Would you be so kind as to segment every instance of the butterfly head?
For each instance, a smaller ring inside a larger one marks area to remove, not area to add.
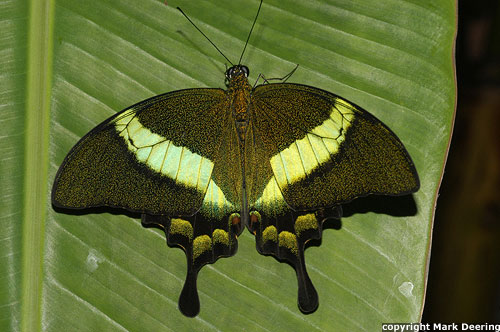
[[[247,66],[241,65],[236,65],[231,67],[226,71],[225,76],[225,80],[226,86],[230,86],[232,83],[230,82],[238,81],[242,79],[245,80],[248,78],[249,74],[249,70]]]

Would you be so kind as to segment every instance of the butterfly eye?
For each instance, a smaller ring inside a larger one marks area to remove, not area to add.
[[[249,75],[249,68],[245,66],[242,66],[240,67],[242,72],[244,73],[245,77],[248,77]]]
[[[249,76],[249,71],[248,67],[240,65],[236,66],[234,66],[230,68],[226,71],[226,80],[230,79],[233,77],[242,73],[247,77]]]
[[[226,79],[230,79],[233,76],[234,72],[234,67],[230,67],[232,68],[227,69],[225,76],[226,76]]]

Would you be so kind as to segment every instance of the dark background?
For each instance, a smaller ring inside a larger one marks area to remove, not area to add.
[[[456,52],[458,99],[454,131],[435,216],[428,285],[422,322],[435,322],[500,323],[500,45],[500,0],[461,0],[459,4]]]

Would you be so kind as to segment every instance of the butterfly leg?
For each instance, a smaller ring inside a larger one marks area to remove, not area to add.
[[[273,78],[266,78],[261,72],[259,75],[256,81],[253,86],[254,90],[257,85],[261,77],[263,80],[265,85],[270,83],[270,81],[281,81],[281,83],[285,83],[294,73],[297,69],[299,65],[298,63],[295,68],[289,73],[284,76],[285,77]]]
[[[165,231],[168,245],[182,248],[186,254],[187,264],[187,273],[185,282],[179,298],[179,308],[182,313],[187,316],[192,317],[196,316],[200,310],[200,303],[197,288],[197,276],[200,269],[206,264],[213,263],[220,257],[228,257],[234,255],[237,249],[237,242],[236,235],[241,227],[241,221],[238,214],[234,213],[219,221],[211,219],[207,219],[198,214],[188,217],[171,218],[166,216],[142,214],[142,222],[144,225],[153,224],[161,226]]]

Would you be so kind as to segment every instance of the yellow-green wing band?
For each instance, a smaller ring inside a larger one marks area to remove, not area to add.
[[[140,123],[134,112],[130,112],[120,117],[115,122],[116,130],[123,139],[128,148],[136,157],[138,162],[143,163],[156,172],[168,177],[177,183],[193,188],[203,193],[206,191],[214,165],[212,161],[191,151],[187,147],[177,146],[171,141],[157,134],[153,133]]]

